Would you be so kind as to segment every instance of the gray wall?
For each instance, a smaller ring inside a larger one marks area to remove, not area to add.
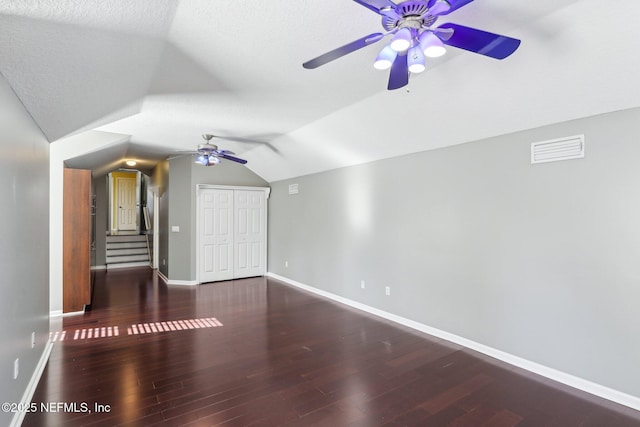
[[[169,183],[169,189],[171,196],[169,207],[169,231],[172,226],[180,226],[180,232],[169,232],[169,253],[170,275],[166,276],[173,280],[196,281],[196,231],[197,227],[196,196],[196,185],[201,184],[208,184],[240,186],[268,187],[268,183],[244,166],[230,161],[223,161],[219,165],[208,167],[195,164],[191,155],[170,160]]]
[[[0,311],[3,315],[0,339],[2,346],[0,353],[0,401],[5,402],[20,402],[48,340],[49,322],[49,144],[11,89],[5,79],[0,74],[0,198],[2,205],[0,211],[0,269],[2,273],[2,285],[0,289]],[[13,414],[2,412],[0,416],[0,425],[9,425]],[[19,376],[17,380],[13,380],[13,367],[15,358],[19,358]],[[31,332],[36,332],[36,347],[31,349]]]
[[[190,280],[189,275],[192,253],[190,233],[191,207],[191,156],[170,160],[168,193],[170,193],[168,219],[168,255],[169,273],[167,277],[173,280]],[[180,228],[180,232],[171,232],[172,225]]]
[[[486,140],[273,183],[269,206],[269,271],[312,286],[375,307],[632,395],[640,397],[640,310],[640,179],[639,108],[564,123]],[[585,133],[587,154],[585,159],[530,165],[530,143]],[[300,194],[288,196],[287,186],[298,182]],[[391,296],[384,295],[384,286],[391,286]],[[360,289],[360,280],[365,280],[366,289]]]

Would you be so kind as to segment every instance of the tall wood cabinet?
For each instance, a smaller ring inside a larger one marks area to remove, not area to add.
[[[267,249],[267,200],[269,188],[206,186],[198,186],[198,216],[197,235],[198,283],[217,281],[265,275],[266,271]]]
[[[64,168],[63,185],[63,313],[83,311],[86,304],[91,304],[91,279],[90,275],[91,241],[91,170]]]

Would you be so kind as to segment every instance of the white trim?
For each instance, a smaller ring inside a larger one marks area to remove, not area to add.
[[[152,227],[153,237],[153,252],[152,267],[157,269],[159,266],[159,255],[160,250],[159,245],[159,195],[152,191],[153,197],[153,223]]]
[[[109,196],[108,205],[108,227],[112,235],[117,231],[114,227],[113,208],[114,208],[113,203],[113,179],[112,172],[109,172],[107,176],[108,176],[108,198]]]
[[[34,372],[31,377],[31,378],[23,395],[19,406],[25,408],[29,407],[38,384],[44,370],[47,364],[53,345],[52,341],[49,339],[46,344]],[[18,427],[22,425],[26,412],[16,412],[14,415],[10,424],[11,427]]]
[[[69,312],[63,313],[62,312],[61,317],[69,317],[74,316],[86,314],[84,310],[81,311]]]
[[[168,285],[190,286],[198,285],[199,283],[196,281],[173,280],[167,278],[160,270],[156,270],[158,276]]]
[[[196,196],[198,196],[201,189],[212,189],[235,190],[237,189],[242,190],[261,191],[265,192],[266,199],[269,199],[271,188],[269,187],[240,186],[226,185],[203,184],[196,184]]]
[[[160,278],[162,280],[167,284],[169,280],[160,270],[161,269],[157,269],[156,272],[157,274]]]
[[[51,311],[50,312],[50,317],[54,318],[57,317],[62,317],[63,313],[63,311],[61,310],[53,310]]]
[[[167,285],[173,285],[188,286],[192,286],[200,284],[196,281],[175,280],[173,280],[169,279],[166,282]]]
[[[196,184],[195,205],[195,222],[196,226],[195,239],[195,278],[197,283],[201,283],[200,276],[200,231],[201,227],[200,220],[200,203],[201,184]]]
[[[265,275],[285,283],[349,306],[425,333],[455,343],[542,376],[577,389],[640,411],[640,397],[634,396],[534,362],[468,339],[379,309],[313,287],[274,273],[269,272]]]
[[[92,271],[99,270],[106,270],[107,268],[107,266],[105,265],[98,265],[94,266],[90,266],[92,267],[90,268]]]

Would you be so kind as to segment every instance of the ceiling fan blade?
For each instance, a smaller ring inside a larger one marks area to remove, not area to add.
[[[279,151],[270,141],[283,135],[279,133],[269,133],[267,134],[263,134],[250,137],[224,136],[219,137],[220,139],[232,141],[241,143],[257,145],[263,145],[274,152],[279,153]]]
[[[443,41],[449,40],[452,36],[454,32],[453,29],[447,28],[428,28],[428,30],[437,35],[437,37],[441,39]]]
[[[451,8],[441,13],[437,16],[441,16],[449,14],[454,11],[472,2],[474,0],[447,0]]]
[[[388,90],[393,90],[398,89],[407,85],[408,84],[409,76],[407,58],[406,54],[404,55],[397,55],[391,67],[388,85]]]
[[[453,29],[453,34],[448,40],[442,39],[443,43],[455,47],[497,59],[504,59],[513,53],[519,46],[521,41],[517,39],[472,28],[452,23],[446,23],[437,28],[444,29]]]
[[[384,33],[374,33],[340,47],[317,57],[302,64],[305,69],[314,69],[325,64],[348,54],[357,50],[365,47],[378,41],[384,37]]]
[[[226,140],[235,142],[248,143],[255,143],[262,142],[253,139],[241,137],[229,136],[219,136],[221,137],[217,137],[222,140]]]
[[[218,157],[233,161],[238,163],[245,164],[247,163],[247,160],[242,159],[229,155],[221,153],[220,153]]]
[[[171,160],[187,156],[188,155],[193,155],[196,153],[191,152],[189,153],[177,154],[172,156],[168,156],[166,159],[167,160]]]
[[[382,9],[389,10],[390,7],[392,11],[397,5],[389,0],[352,0],[357,3],[379,14],[384,15]]]
[[[225,155],[228,154],[232,155],[236,154],[232,151],[223,149],[221,150],[220,150],[215,151],[219,154]]]

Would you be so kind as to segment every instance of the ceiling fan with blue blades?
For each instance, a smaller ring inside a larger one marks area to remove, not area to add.
[[[388,35],[392,36],[391,41],[379,53],[374,63],[375,69],[390,70],[388,89],[392,90],[407,86],[410,74],[420,73],[426,69],[425,57],[438,57],[446,52],[445,44],[489,57],[501,60],[516,52],[521,40],[453,23],[445,23],[436,27],[434,25],[439,18],[449,14],[472,2],[474,0],[409,0],[397,4],[389,0],[352,0],[380,15],[385,32],[373,33],[305,62],[303,68],[314,69],[381,40]]]
[[[195,157],[195,163],[205,166],[214,166],[220,163],[223,159],[242,164],[246,164],[248,161],[234,156],[235,153],[229,150],[221,149],[216,145],[211,143],[212,138],[221,138],[210,134],[203,134],[202,138],[206,141],[198,146],[196,150],[184,151],[180,151],[181,154],[166,158],[170,160],[188,155]],[[244,141],[241,137],[236,139]],[[232,138],[223,138],[226,139],[232,140]]]

